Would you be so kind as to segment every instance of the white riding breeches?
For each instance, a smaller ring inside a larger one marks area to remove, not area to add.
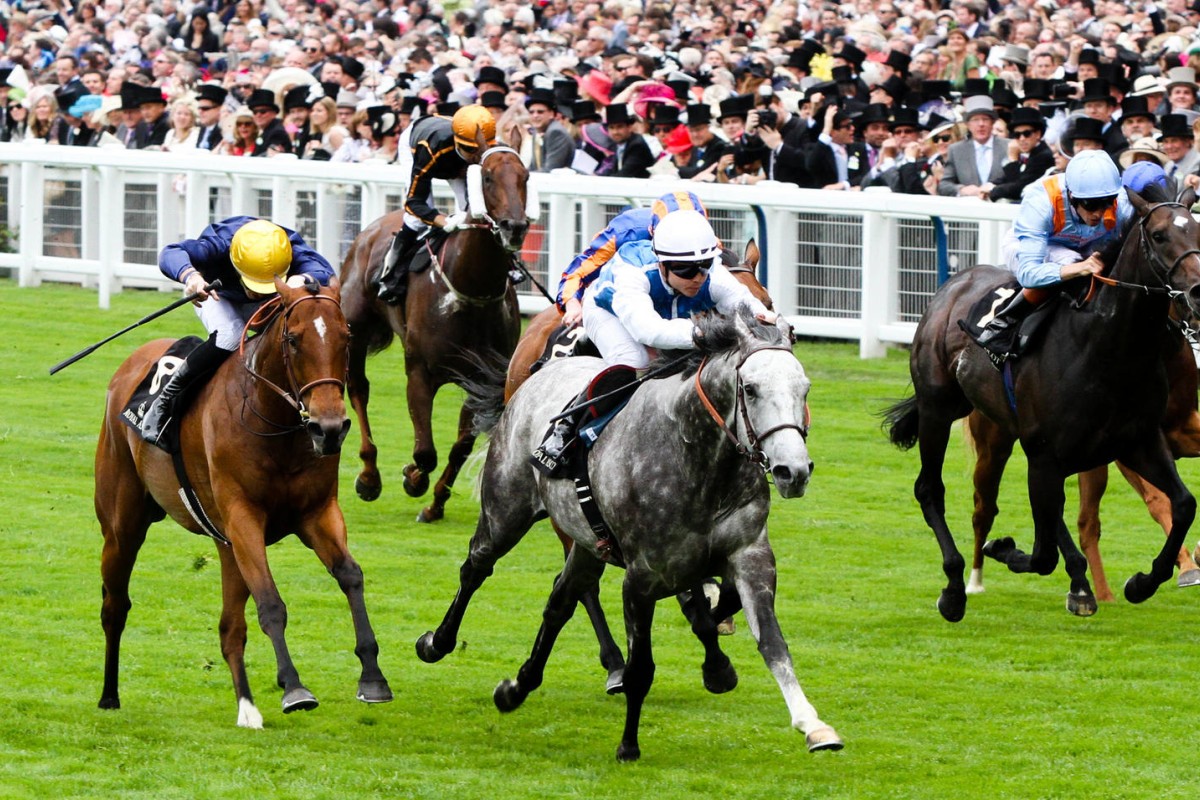
[[[650,360],[648,348],[634,339],[615,315],[608,311],[597,306],[591,293],[587,293],[584,298],[583,307],[583,324],[589,338],[595,344],[607,366],[618,365],[625,365],[641,370],[648,366]]]
[[[211,296],[197,307],[196,312],[209,334],[216,333],[216,345],[222,349],[229,351],[236,351],[240,344],[246,324],[261,304],[247,303],[236,303],[225,300],[218,300],[215,296]]]

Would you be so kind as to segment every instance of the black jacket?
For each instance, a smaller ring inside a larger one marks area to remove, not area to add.
[[[613,169],[606,174],[617,177],[644,178],[649,177],[649,168],[655,163],[655,159],[648,144],[641,135],[635,134],[625,143],[625,147],[619,158],[614,153],[614,160]]]
[[[271,148],[275,147],[284,153],[293,153],[292,141],[282,121],[276,117],[262,129],[251,156],[260,157],[266,156]]]
[[[431,116],[421,118],[413,123],[410,141],[413,154],[413,168],[404,209],[430,225],[439,213],[432,203],[432,180],[436,178],[447,179],[460,178],[465,175],[467,164],[455,150],[450,118]]]
[[[996,182],[990,196],[994,200],[1006,199],[1019,203],[1023,189],[1043,176],[1054,164],[1054,156],[1046,142],[1040,142],[1030,153],[1024,164],[1019,159],[1003,166],[1004,175],[1001,181]]]

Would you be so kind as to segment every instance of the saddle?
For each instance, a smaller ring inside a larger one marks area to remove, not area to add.
[[[547,339],[546,345],[541,356],[530,366],[529,371],[531,375],[555,359],[574,356],[592,356],[599,357],[599,351],[587,336],[581,324],[569,327],[561,324],[552,330]]]
[[[442,245],[450,234],[439,228],[430,227],[424,236],[418,239],[411,257],[408,261],[408,273],[413,274],[419,274],[427,270],[433,263],[436,256]]]
[[[1003,308],[1015,294],[1022,291],[1021,285],[1014,280],[996,288],[979,299],[971,308],[966,318],[958,320],[958,326],[977,344],[984,329],[999,309]],[[1044,330],[1064,298],[1063,294],[1055,294],[1033,310],[1021,321],[1017,335],[1006,360],[1012,360],[1035,351],[1041,340]]]
[[[584,391],[574,397],[552,422],[543,439],[549,439],[560,424],[569,423],[572,432],[558,458],[552,459],[542,456],[540,447],[533,455],[537,468],[551,478],[586,476],[587,464],[587,453],[597,440],[604,427],[627,405],[636,387],[636,370],[630,367],[617,365],[605,369],[593,378]]]
[[[196,336],[187,336],[176,341],[166,350],[138,385],[120,416],[125,423],[140,433],[141,422],[156,396],[167,383],[175,371],[191,352],[204,342]],[[209,375],[198,379],[178,401],[178,408],[182,411]],[[168,427],[177,429],[179,414],[168,422]],[[172,435],[171,439],[177,441],[178,435]]]

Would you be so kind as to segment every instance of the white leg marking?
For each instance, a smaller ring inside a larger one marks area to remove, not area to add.
[[[238,727],[253,729],[263,729],[263,717],[251,700],[244,698],[240,698],[238,704]]]
[[[976,594],[984,593],[985,589],[982,577],[982,569],[972,569],[966,589],[967,595]]]

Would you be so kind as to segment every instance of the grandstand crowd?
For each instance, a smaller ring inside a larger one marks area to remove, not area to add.
[[[850,192],[869,188],[1013,202],[1039,177],[1060,170],[1080,150],[1103,149],[1122,170],[1138,160],[1158,161],[1178,187],[1200,186],[1199,3],[1173,0],[1133,3],[1080,0],[927,0],[832,3],[767,0],[677,2],[561,0],[453,2],[363,0],[97,0],[0,0],[0,141],[352,162],[397,160],[399,136],[413,119],[479,103],[495,116],[500,139],[518,150],[531,171],[740,183],[767,182]]]

